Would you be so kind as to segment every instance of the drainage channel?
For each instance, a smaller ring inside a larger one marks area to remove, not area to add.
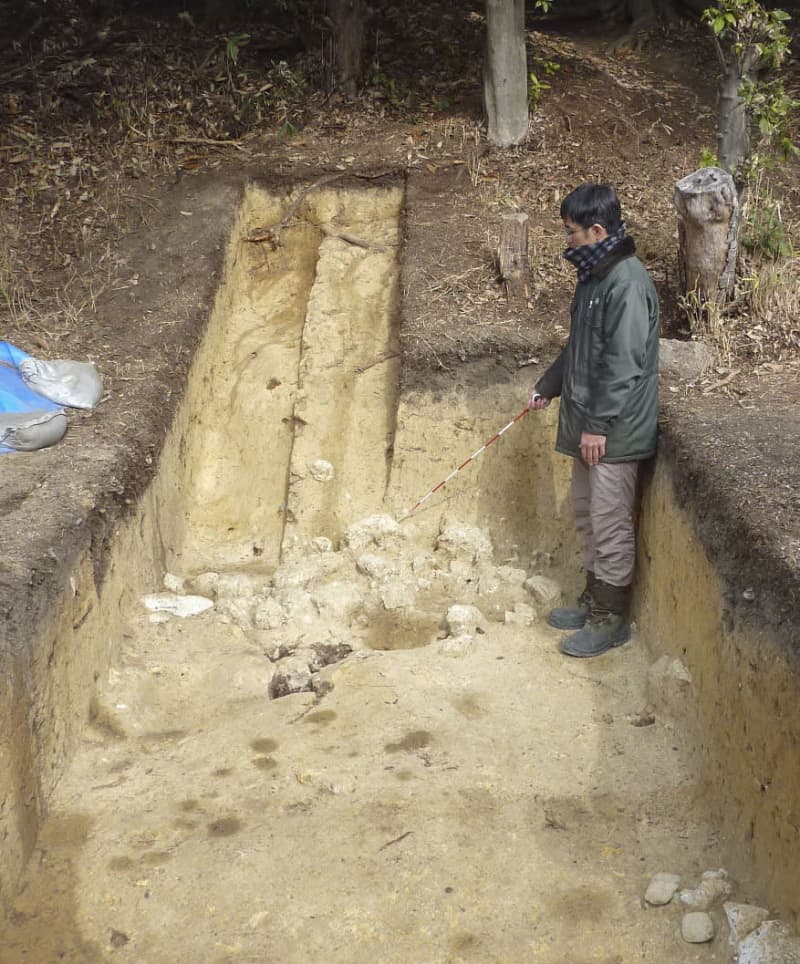
[[[245,202],[208,337],[193,372],[181,451],[182,538],[167,548],[169,574],[153,573],[151,604],[131,607],[115,665],[94,706],[81,746],[58,787],[2,942],[1,961],[261,962],[581,961],[728,961],[731,955],[722,937],[700,948],[681,939],[681,902],[645,908],[641,898],[654,873],[677,873],[687,894],[720,865],[720,843],[705,810],[704,791],[675,725],[648,712],[646,652],[638,642],[587,664],[565,662],[542,616],[560,591],[551,574],[577,558],[565,510],[566,467],[551,458],[553,413],[524,421],[418,516],[398,525],[396,517],[520,405],[526,385],[479,378],[446,391],[398,395],[397,337],[401,191],[324,191],[309,196],[276,249],[244,240],[258,225],[279,223],[287,204],[254,188]],[[214,603],[195,615],[176,616],[171,608],[197,597]],[[721,891],[746,900],[745,886],[716,875]]]

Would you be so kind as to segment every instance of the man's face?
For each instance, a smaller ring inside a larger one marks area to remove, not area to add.
[[[567,218],[564,222],[564,230],[568,247],[572,249],[596,243],[606,238],[608,234],[606,230],[602,225],[596,224],[592,225],[587,228],[583,228]]]

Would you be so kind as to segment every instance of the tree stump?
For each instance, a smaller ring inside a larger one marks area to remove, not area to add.
[[[499,255],[499,271],[505,285],[509,302],[520,305],[527,305],[530,287],[530,269],[528,253],[528,215],[521,212],[504,215],[502,222]]]
[[[679,270],[684,295],[696,295],[699,306],[710,304],[720,306],[728,300],[733,290],[738,247],[737,238],[739,215],[738,195],[731,175],[720,168],[708,167],[696,171],[676,183],[673,197],[679,216]]]

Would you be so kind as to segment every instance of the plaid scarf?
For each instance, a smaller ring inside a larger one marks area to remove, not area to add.
[[[615,232],[599,242],[572,249],[567,249],[562,256],[577,268],[579,283],[586,282],[590,276],[592,269],[618,246],[626,236],[626,227],[623,221]]]

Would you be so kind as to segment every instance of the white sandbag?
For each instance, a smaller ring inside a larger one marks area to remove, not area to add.
[[[32,390],[56,403],[82,409],[93,409],[101,398],[103,389],[102,381],[93,363],[64,360],[45,361],[31,357],[20,361],[18,368],[26,385]]]
[[[50,446],[61,440],[67,430],[67,418],[61,409],[52,411],[14,413],[12,412],[0,412],[0,447],[20,451],[33,451]]]

